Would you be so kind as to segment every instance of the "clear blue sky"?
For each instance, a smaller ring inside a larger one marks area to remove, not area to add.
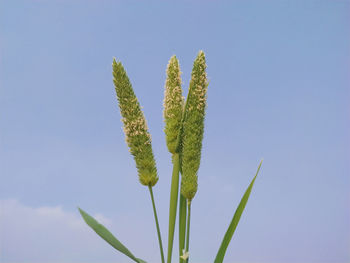
[[[0,0],[0,205],[0,258],[2,263],[91,263],[130,262],[125,256],[117,253],[94,234],[81,220],[76,209],[78,205],[99,218],[136,254],[152,263],[159,262],[158,247],[149,197],[146,188],[139,184],[134,163],[125,143],[111,73],[112,57],[120,59],[126,68],[147,119],[151,134],[160,179],[154,190],[158,207],[163,239],[167,241],[167,225],[171,163],[163,133],[162,106],[166,65],[173,53],[179,57],[186,95],[193,60],[201,48],[206,54],[210,81],[202,161],[199,173],[199,190],[193,202],[191,245],[191,259],[193,263],[208,263],[213,261],[223,235],[242,194],[252,178],[261,157],[264,162],[250,199],[226,256],[225,263],[349,263],[350,257],[350,1],[343,0],[249,1],[130,1],[96,0]]]

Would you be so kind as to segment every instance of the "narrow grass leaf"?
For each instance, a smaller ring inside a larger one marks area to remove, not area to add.
[[[262,162],[263,161],[261,161],[258,167],[256,174],[243,196],[241,200],[239,205],[236,210],[232,220],[226,232],[218,252],[215,259],[214,263],[222,263],[228,246],[232,238],[239,221],[244,210],[250,195],[253,186],[256,178],[259,172]]]
[[[146,263],[146,262],[142,260],[135,257],[118,239],[114,237],[112,233],[106,228],[87,213],[81,209],[79,208],[78,208],[80,213],[87,224],[103,239],[113,247],[133,260],[138,263]]]

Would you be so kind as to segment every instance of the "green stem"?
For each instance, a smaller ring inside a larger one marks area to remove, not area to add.
[[[186,241],[186,252],[189,252],[189,245],[190,229],[190,224],[191,208],[191,201],[189,200],[187,200],[187,213],[188,211],[187,220],[187,232],[186,236],[187,234]],[[188,263],[189,259],[189,256],[186,260],[186,263]]]
[[[170,199],[169,212],[169,223],[168,238],[167,263],[171,263],[174,235],[177,207],[178,198],[179,178],[179,170],[180,166],[179,159],[179,155],[180,154],[177,153],[173,154],[173,169],[171,187]]]
[[[161,235],[159,225],[156,209],[154,199],[152,187],[149,185],[148,187],[150,192],[152,203],[154,215],[156,224],[158,237],[160,250],[161,255],[162,263],[165,263],[164,256],[163,248],[162,243]]]
[[[180,192],[179,217],[179,256],[183,255],[183,251],[185,247],[185,243],[186,225],[186,199]],[[180,256],[179,260],[180,263],[184,263],[185,262],[181,257]]]

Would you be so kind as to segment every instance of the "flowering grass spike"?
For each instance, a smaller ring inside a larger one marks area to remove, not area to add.
[[[140,182],[144,185],[149,186],[154,186],[158,180],[157,171],[151,144],[151,135],[149,134],[147,124],[139,103],[136,97],[126,72],[121,62],[116,62],[114,58],[113,63],[113,72],[115,88],[118,100],[124,126],[124,130],[126,138],[126,141],[135,160]]]
[[[193,65],[189,90],[185,108],[184,117],[182,139],[182,169],[181,192],[188,200],[192,200],[196,193],[198,185],[197,182],[197,173],[200,165],[202,142],[204,130],[204,122],[206,103],[207,90],[208,84],[206,70],[206,64],[204,52],[200,51]]]
[[[164,112],[163,112],[165,123],[165,129],[166,141],[169,152],[174,154],[177,149],[178,137],[181,125],[183,110],[184,99],[182,95],[181,82],[181,74],[178,60],[174,54],[171,58],[167,67],[167,77],[165,85],[164,108]]]

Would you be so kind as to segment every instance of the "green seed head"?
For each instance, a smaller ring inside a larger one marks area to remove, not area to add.
[[[172,56],[168,64],[166,72],[167,73],[167,77],[165,85],[164,104],[164,110],[163,112],[165,124],[165,129],[166,141],[169,152],[174,154],[177,149],[177,141],[181,125],[182,116],[183,110],[184,99],[182,95],[181,82],[181,74],[178,60],[176,56]]]
[[[139,177],[141,184],[148,186],[154,186],[158,180],[157,171],[151,144],[151,138],[146,121],[140,106],[126,72],[121,62],[116,62],[114,58],[113,63],[113,69],[114,83],[120,110],[122,117],[122,121],[124,125],[124,132],[126,136],[126,141],[130,149],[129,150],[134,157]]]
[[[194,62],[191,77],[188,96],[186,102],[183,122],[182,141],[182,171],[181,192],[188,200],[192,200],[197,190],[197,173],[200,165],[201,151],[204,128],[204,124],[207,90],[208,84],[206,70],[206,64],[204,52],[200,51]]]

